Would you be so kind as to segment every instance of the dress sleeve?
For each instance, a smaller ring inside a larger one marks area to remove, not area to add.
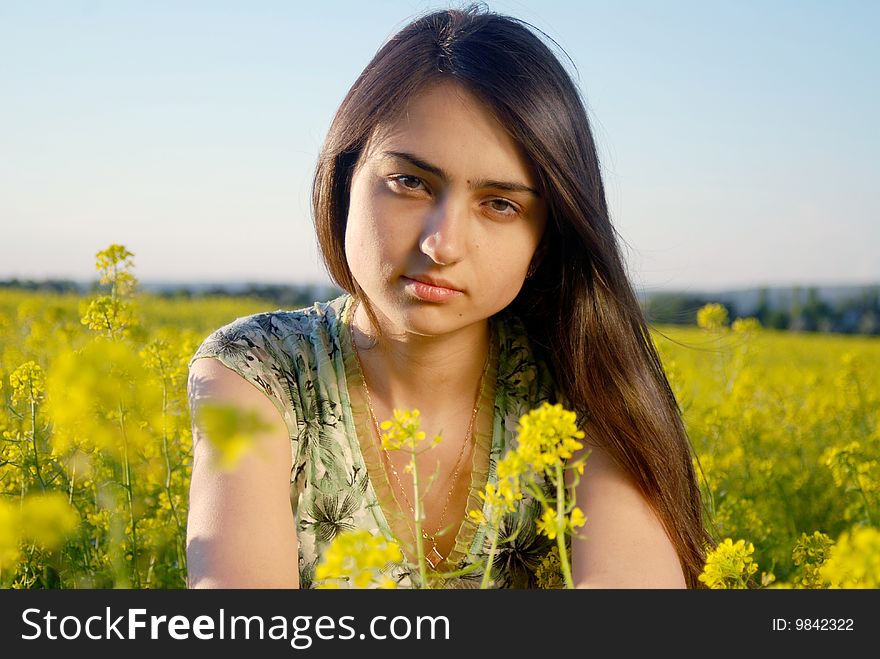
[[[211,333],[201,344],[188,363],[190,367],[198,358],[214,358],[244,378],[267,396],[282,416],[292,443],[292,456],[296,465],[298,439],[300,435],[298,426],[301,415],[297,413],[296,404],[299,400],[297,392],[297,379],[281,341],[281,332],[276,318],[270,312],[239,318]]]

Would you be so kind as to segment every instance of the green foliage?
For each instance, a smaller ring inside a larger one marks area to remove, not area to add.
[[[180,588],[186,585],[185,534],[188,489],[191,467],[191,426],[186,392],[187,362],[208,332],[241,316],[267,310],[266,302],[245,299],[205,298],[179,303],[139,293],[133,272],[132,253],[115,244],[96,256],[102,284],[110,289],[86,298],[69,294],[0,289],[0,588],[84,588],[107,587]],[[232,433],[225,454],[241,452],[239,433]],[[253,423],[245,418],[237,424],[249,432]]]
[[[33,588],[133,587],[178,588],[185,587],[185,531],[192,437],[186,389],[187,362],[207,333],[241,316],[271,309],[272,305],[253,299],[204,298],[173,301],[138,292],[128,251],[115,245],[99,258],[106,290],[87,296],[0,289],[0,587]],[[694,445],[709,524],[719,541],[733,538],[725,559],[713,561],[715,582],[756,585],[749,571],[757,564],[760,585],[796,587],[855,587],[880,583],[876,558],[880,503],[880,340],[868,337],[784,333],[735,319],[729,328],[717,313],[710,329],[655,326],[653,336]],[[242,448],[240,433],[232,433],[229,444],[236,452]],[[571,509],[568,525],[578,526]],[[727,573],[742,567],[738,579]],[[496,490],[500,498],[516,493]]]
[[[880,342],[877,338],[811,334],[796,334],[756,328],[737,332],[724,329],[704,330],[666,326],[654,328],[654,340],[683,413],[686,426],[696,451],[707,517],[718,541],[728,538],[754,543],[754,559],[766,576],[762,583],[793,587],[828,587],[817,583],[818,565],[806,566],[803,536],[818,532],[837,541],[846,530],[876,528],[880,519]]]

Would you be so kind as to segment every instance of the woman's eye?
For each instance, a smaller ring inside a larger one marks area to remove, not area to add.
[[[390,178],[391,181],[397,186],[409,191],[418,191],[421,187],[425,187],[421,179],[417,177],[409,175],[398,175]]]
[[[504,199],[493,199],[488,202],[492,210],[504,215],[514,215],[518,213],[517,208],[510,202]]]

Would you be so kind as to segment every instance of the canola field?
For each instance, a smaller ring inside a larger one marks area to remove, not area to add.
[[[203,339],[213,330],[241,316],[276,308],[270,301],[221,298],[170,301],[138,292],[130,252],[115,244],[96,256],[103,290],[83,297],[0,290],[0,588],[184,588],[186,584],[185,532],[192,435],[186,391],[187,362]],[[695,448],[707,519],[718,544],[710,550],[702,581],[711,588],[880,588],[880,339],[866,337],[797,334],[766,330],[751,320],[727,319],[723,308],[709,305],[698,314],[698,327],[654,327],[652,332]],[[226,436],[233,451],[242,434],[233,428]]]

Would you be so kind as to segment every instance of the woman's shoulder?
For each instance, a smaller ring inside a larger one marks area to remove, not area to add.
[[[196,361],[202,358],[215,358],[228,368],[240,375],[266,394],[280,411],[293,437],[296,433],[297,423],[303,420],[300,381],[317,373],[316,355],[322,344],[330,342],[347,300],[345,295],[328,302],[317,302],[310,306],[295,310],[279,310],[242,316],[215,330],[203,341],[189,361],[190,370]],[[301,391],[310,391],[308,386]]]
[[[290,356],[304,349],[315,342],[330,335],[340,318],[348,296],[343,295],[326,302],[316,302],[309,306],[294,310],[279,310],[256,313],[239,317],[211,332],[204,340],[190,360],[190,365],[198,358],[208,356],[233,358],[247,356],[251,358]]]

